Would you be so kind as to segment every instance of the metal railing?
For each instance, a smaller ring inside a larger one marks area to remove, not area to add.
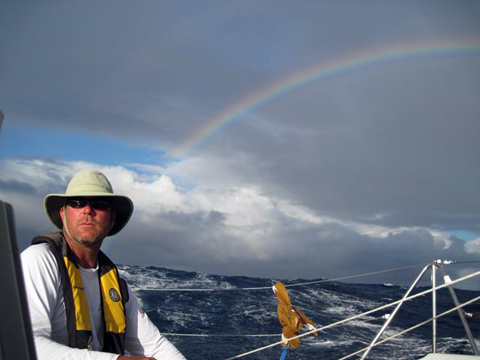
[[[431,270],[432,274],[431,278],[432,284],[432,352],[437,353],[437,300],[436,293],[437,289],[436,280],[436,271],[439,267],[443,274],[444,283],[448,289],[456,308],[458,314],[467,336],[473,352],[475,355],[479,355],[479,351],[468,324],[465,318],[465,314],[459,302],[454,289],[452,285],[452,281],[450,277],[447,273],[444,266],[446,264],[451,264],[454,262],[448,261],[437,260],[432,263],[425,266],[416,279],[407,291],[402,299],[397,305],[371,343],[367,348],[361,357],[361,360],[364,360],[367,356],[372,348],[377,344],[379,339],[393,319],[400,308],[409,296],[412,291],[423,277],[428,270]]]
[[[480,296],[460,304],[452,285],[480,276],[480,271],[475,272],[454,280],[451,279],[444,269],[444,265],[456,263],[451,261],[445,261],[437,260],[432,263],[425,266],[405,294],[402,299],[393,302],[348,318],[338,321],[334,323],[316,328],[285,340],[288,341],[307,336],[315,332],[321,332],[347,323],[354,320],[394,306],[395,308],[386,321],[371,343],[366,347],[341,358],[340,360],[344,360],[356,355],[362,354],[361,359],[365,359],[373,347],[389,341],[399,336],[432,322],[432,351],[434,354],[437,350],[437,319],[453,312],[457,311],[467,335],[474,354],[479,355],[477,347],[472,335],[464,314],[463,307],[480,301]],[[406,302],[428,294],[432,292],[432,318],[428,319],[383,340],[379,340],[382,335],[402,305]],[[451,296],[455,304],[454,308],[437,315],[437,290],[448,288]],[[432,269],[432,288],[411,295],[412,291],[428,271]],[[257,352],[265,350],[282,344],[284,340],[259,348],[228,358],[228,360],[241,358]],[[436,285],[436,273],[437,268],[441,269],[443,274],[444,284],[440,285]]]

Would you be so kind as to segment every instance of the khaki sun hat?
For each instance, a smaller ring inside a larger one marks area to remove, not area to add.
[[[117,234],[128,222],[133,212],[134,207],[132,201],[126,196],[114,194],[112,186],[104,174],[96,170],[83,170],[74,175],[67,187],[65,194],[50,194],[45,197],[44,202],[44,208],[48,218],[58,229],[62,230],[63,224],[60,215],[60,210],[63,206],[66,199],[76,197],[102,197],[107,198],[113,203],[116,214],[114,225],[107,236],[111,236]]]

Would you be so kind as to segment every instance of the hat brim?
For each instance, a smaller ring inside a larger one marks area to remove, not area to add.
[[[44,200],[44,209],[48,218],[58,229],[62,230],[63,224],[60,214],[60,210],[63,206],[66,199],[71,198],[85,197],[106,198],[112,202],[114,206],[116,215],[115,216],[115,223],[107,236],[112,236],[121,231],[128,222],[133,212],[134,206],[130,198],[120,195],[103,193],[93,193],[77,195],[53,194],[47,195]]]

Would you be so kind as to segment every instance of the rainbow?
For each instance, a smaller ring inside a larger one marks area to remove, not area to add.
[[[350,71],[373,66],[382,63],[399,61],[422,57],[467,55],[480,53],[480,37],[470,37],[468,38],[442,39],[395,44],[365,51],[356,52],[315,65],[289,75],[277,81],[260,88],[244,97],[216,115],[195,132],[174,151],[173,155],[179,158],[184,157],[201,144],[218,133],[229,124],[264,103],[306,84]]]

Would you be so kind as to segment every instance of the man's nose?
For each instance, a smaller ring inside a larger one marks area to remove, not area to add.
[[[87,203],[85,207],[83,209],[83,213],[88,214],[92,214],[94,213],[94,209],[91,207],[90,203]]]

